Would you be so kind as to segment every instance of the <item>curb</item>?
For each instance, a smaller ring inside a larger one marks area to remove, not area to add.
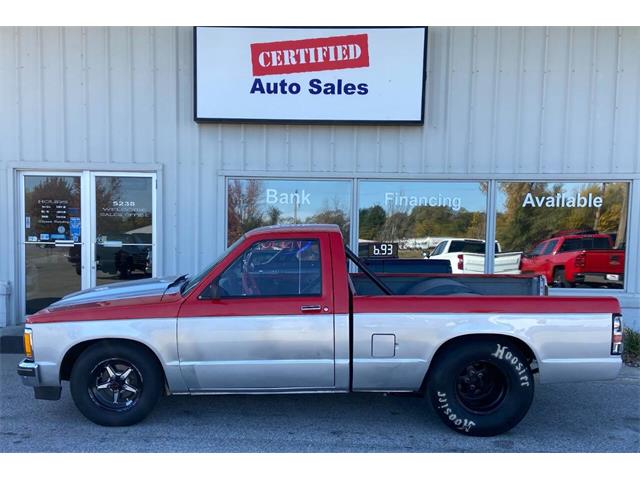
[[[13,354],[20,354],[24,353],[22,335],[24,325],[17,325],[8,327],[0,328],[0,354],[8,353]]]
[[[0,354],[22,354],[23,353],[22,337],[8,336],[4,336],[0,338]]]

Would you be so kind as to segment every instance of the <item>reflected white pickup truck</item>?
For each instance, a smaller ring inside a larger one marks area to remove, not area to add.
[[[439,243],[428,258],[431,259],[445,259],[450,261],[451,265],[452,273],[483,273],[485,270],[485,241],[479,239],[457,238],[444,239]],[[513,252],[503,253],[500,245],[496,240],[495,244],[494,265],[494,272],[504,274],[519,274],[521,269],[519,269],[522,252]]]
[[[615,379],[621,366],[622,319],[616,298],[544,297],[539,277],[508,278],[488,275],[373,274],[344,244],[339,228],[330,224],[260,228],[245,234],[200,274],[113,284],[72,294],[27,318],[24,338],[26,357],[17,367],[24,383],[34,388],[36,398],[55,400],[60,397],[62,381],[69,381],[72,398],[86,418],[103,425],[132,425],[146,417],[162,395],[324,393],[345,392],[415,392],[426,395],[436,413],[448,427],[463,434],[483,436],[499,434],[515,426],[526,414],[534,397],[535,375],[541,383]],[[347,259],[355,263],[361,273],[347,272]]]

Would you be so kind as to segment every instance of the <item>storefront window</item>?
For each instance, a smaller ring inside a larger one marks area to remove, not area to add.
[[[446,259],[451,261],[453,273],[461,273],[458,255],[464,252],[477,256],[480,273],[484,270],[484,259],[487,193],[487,182],[446,182],[388,181],[368,180],[359,182],[359,232],[358,249],[360,257],[372,257],[381,251],[382,244],[393,245],[385,248],[385,253],[390,250],[392,256],[403,258],[421,258]]]
[[[554,287],[609,288],[623,288],[624,282],[625,246],[627,235],[629,184],[625,182],[500,182],[498,186],[496,229],[496,238],[504,253],[496,254],[494,266],[496,273],[532,273],[545,275],[550,286]],[[505,258],[519,258],[518,267],[514,269],[504,269]]]
[[[345,244],[349,242],[352,182],[335,180],[286,180],[229,178],[227,184],[227,246],[232,243],[243,234],[257,227],[284,224],[305,224],[312,223],[337,224],[342,232]]]

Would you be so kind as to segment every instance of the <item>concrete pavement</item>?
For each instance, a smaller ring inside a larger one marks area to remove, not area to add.
[[[532,409],[518,426],[504,435],[488,438],[473,438],[454,433],[444,426],[421,398],[373,394],[327,394],[321,395],[173,397],[161,399],[155,411],[142,423],[132,427],[112,428],[98,426],[85,419],[74,406],[65,381],[61,400],[56,402],[34,400],[31,388],[22,386],[14,368],[22,356],[0,354],[0,451],[5,452],[424,452],[640,452],[640,369],[624,367],[620,377],[614,381],[551,385],[537,385]]]

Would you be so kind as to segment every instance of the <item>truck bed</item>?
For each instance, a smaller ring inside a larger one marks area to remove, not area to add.
[[[536,296],[545,295],[545,282],[538,276],[483,275],[463,274],[465,275],[441,274],[377,274],[378,278],[383,281],[395,295],[431,295],[435,296],[450,295],[479,295]],[[365,274],[357,273],[349,273],[355,295],[382,295],[385,293],[370,280]]]

